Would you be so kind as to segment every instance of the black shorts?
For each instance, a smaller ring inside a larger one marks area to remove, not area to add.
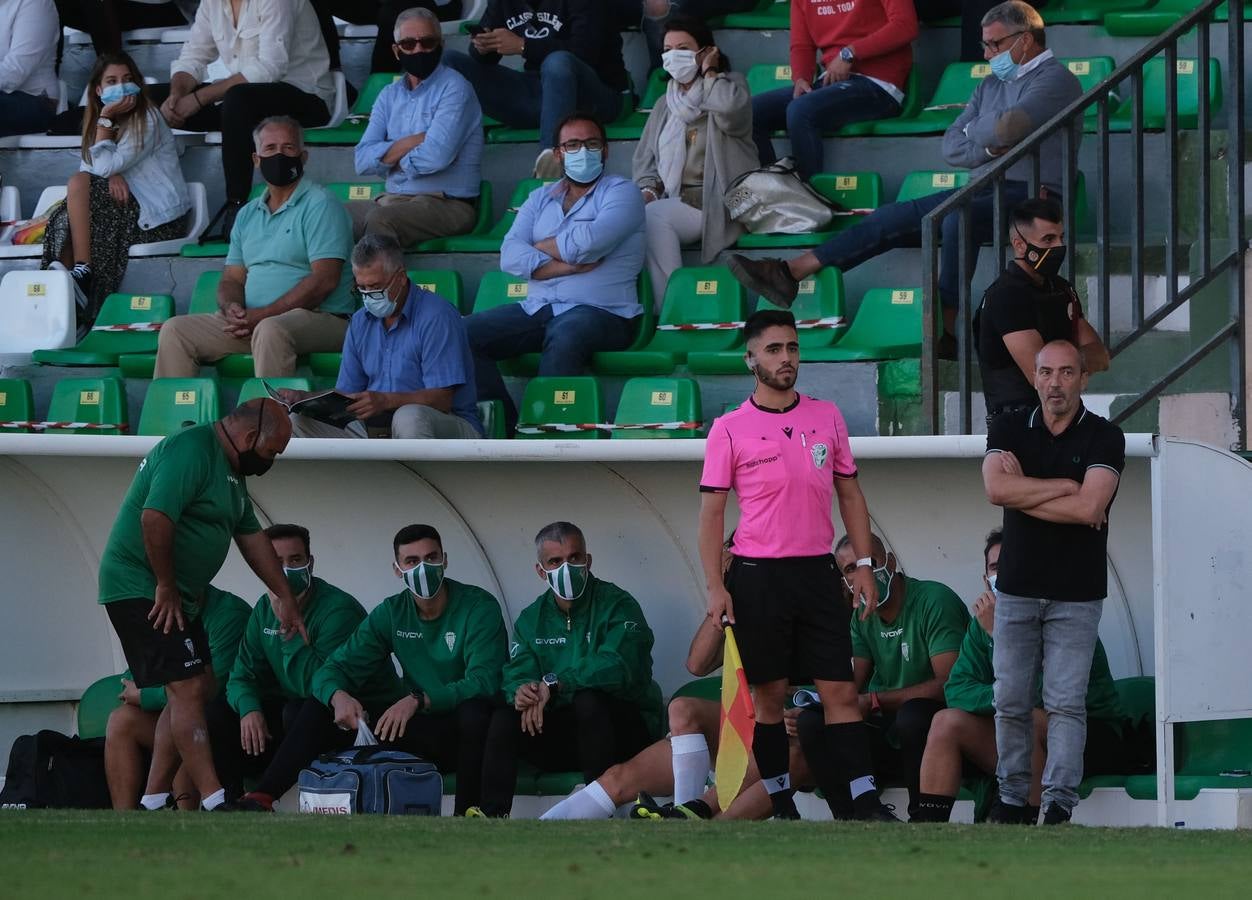
[[[141,688],[159,686],[193,677],[211,668],[211,654],[206,634],[199,618],[188,622],[184,631],[179,631],[175,624],[167,634],[153,628],[148,616],[155,604],[151,599],[140,598],[116,601],[105,604],[110,620],[117,634],[136,685]]]
[[[734,631],[749,684],[762,684],[787,678],[794,672],[803,672],[816,681],[852,681],[850,611],[841,589],[840,578],[833,555],[774,559],[734,558],[727,576],[727,588],[733,601],[736,624]]]

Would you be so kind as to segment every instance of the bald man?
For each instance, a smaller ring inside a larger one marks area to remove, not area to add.
[[[285,410],[271,399],[251,401],[217,422],[185,429],[162,440],[143,459],[120,508],[100,562],[98,601],[104,604],[138,688],[166,685],[167,705],[157,724],[152,766],[141,806],[152,810],[166,805],[179,760],[201,797],[204,810],[229,808],[212,760],[204,716],[205,704],[217,694],[209,647],[200,614],[205,591],[222,566],[233,538],[246,562],[266,585],[279,626],[287,638],[307,639],[303,620],[271,543],[261,530],[248,495],[245,477],[264,475],[287,445],[292,431]]]

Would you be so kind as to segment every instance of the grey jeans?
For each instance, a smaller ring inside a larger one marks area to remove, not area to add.
[[[1033,738],[1032,711],[1035,706],[1041,665],[1043,706],[1048,717],[1047,756],[1043,777],[1042,805],[1056,804],[1069,811],[1079,803],[1077,790],[1083,776],[1083,756],[1086,739],[1086,695],[1103,601],[1065,602],[1025,598],[997,591],[993,636],[994,697],[999,789],[1002,802],[1020,807],[1026,804],[1030,787]]]
[[[442,412],[431,407],[418,404],[407,404],[394,411],[389,437],[400,439],[477,439],[481,437],[469,422],[455,414]],[[360,438],[388,436],[371,430],[369,434],[362,422],[356,421],[342,429],[300,414],[291,414],[293,437],[338,438]]]

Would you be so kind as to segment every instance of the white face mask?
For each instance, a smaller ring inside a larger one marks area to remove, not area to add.
[[[698,74],[699,70],[695,51],[683,49],[666,50],[662,55],[662,67],[672,78],[680,84],[687,84],[694,80]]]
[[[992,574],[987,579],[991,590],[994,594],[996,591],[997,574]]]

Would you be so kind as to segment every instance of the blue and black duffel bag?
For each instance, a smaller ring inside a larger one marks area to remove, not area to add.
[[[358,746],[340,752],[324,754],[301,772],[298,780],[299,812],[344,815],[369,813],[440,816],[443,789],[441,776],[434,765],[411,754],[375,746]]]

